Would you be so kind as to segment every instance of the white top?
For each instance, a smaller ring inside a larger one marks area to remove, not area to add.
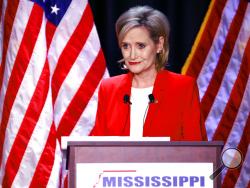
[[[131,102],[130,121],[130,136],[133,137],[142,137],[143,135],[143,131],[144,121],[145,121],[149,105],[149,100],[148,95],[151,94],[152,94],[153,89],[153,85],[152,87],[144,88],[136,88],[132,87],[131,92]]]

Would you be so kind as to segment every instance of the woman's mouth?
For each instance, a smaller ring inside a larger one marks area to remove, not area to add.
[[[128,62],[130,66],[131,65],[136,65],[142,63],[140,62]]]

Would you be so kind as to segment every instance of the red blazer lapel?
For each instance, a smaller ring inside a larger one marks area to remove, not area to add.
[[[149,104],[149,107],[147,115],[144,126],[143,136],[145,136],[149,134],[146,132],[153,131],[154,127],[152,124],[154,118],[157,118],[157,113],[159,109],[161,109],[162,102],[164,99],[164,91],[166,87],[163,85],[166,84],[166,72],[164,75],[164,71],[162,71],[158,72],[154,85],[153,92],[153,94],[156,102]]]
[[[124,96],[127,95],[130,97],[131,93],[132,79],[133,75],[130,73],[128,73],[120,83],[118,94],[118,97],[121,102],[122,100],[122,104],[118,106],[120,106],[120,107],[116,113],[118,113],[120,114],[116,117],[118,118],[116,122],[123,122],[119,125],[115,125],[118,127],[120,127],[120,134],[123,136],[129,136],[130,132],[130,104],[125,102],[124,100]]]

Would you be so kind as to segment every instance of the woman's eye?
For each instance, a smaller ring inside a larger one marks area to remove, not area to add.
[[[146,45],[142,43],[138,43],[139,50],[140,49],[142,49],[146,47]]]
[[[128,49],[128,44],[124,43],[120,46],[124,49]]]

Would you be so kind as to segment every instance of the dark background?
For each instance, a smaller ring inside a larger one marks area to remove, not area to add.
[[[180,73],[182,67],[187,57],[191,50],[193,43],[198,32],[201,24],[204,18],[210,2],[210,0],[89,0],[90,5],[92,9],[96,26],[100,39],[101,44],[105,57],[110,76],[118,75],[123,73],[117,61],[122,58],[120,50],[118,46],[117,41],[115,34],[115,23],[118,18],[123,12],[127,10],[131,7],[138,5],[148,5],[159,10],[165,14],[168,18],[170,22],[171,27],[170,38],[170,51],[168,65],[166,68],[174,72]]]

